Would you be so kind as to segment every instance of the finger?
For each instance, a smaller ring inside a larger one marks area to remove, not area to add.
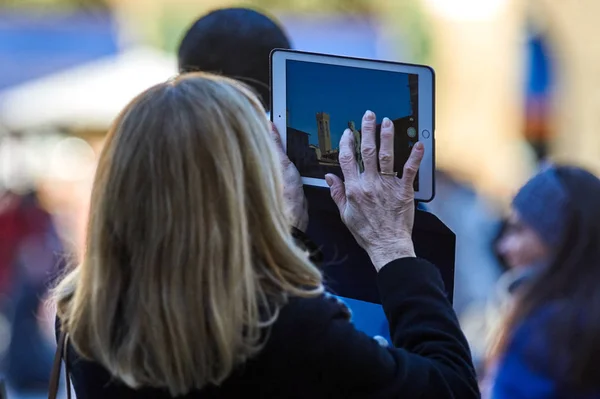
[[[383,119],[381,128],[380,139],[380,147],[378,156],[379,160],[380,171],[384,173],[394,173],[394,126],[391,120],[387,117]]]
[[[326,174],[325,179],[330,188],[330,193],[333,200],[336,204],[341,214],[343,214],[347,202],[344,182],[337,176],[332,174]]]
[[[377,164],[378,166],[376,143],[375,139],[376,121],[376,115],[371,111],[366,111],[362,119],[361,132],[362,137],[361,142],[361,153],[362,155],[365,173],[369,174],[373,174],[377,173]]]
[[[402,180],[406,186],[412,188],[414,184],[414,181],[422,159],[424,154],[424,148],[422,142],[417,142],[413,147],[410,155],[407,161],[404,166]]]
[[[350,129],[346,129],[343,134],[340,140],[340,147],[338,160],[344,177],[344,181],[356,180],[358,177],[358,168],[354,154],[354,135]]]
[[[276,128],[275,124],[271,123],[271,132],[274,143],[275,142],[278,152],[285,155],[283,143],[280,135],[277,128]]]

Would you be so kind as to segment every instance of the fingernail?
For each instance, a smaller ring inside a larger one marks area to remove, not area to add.
[[[368,110],[367,109],[364,116],[366,120],[373,120],[375,119],[375,115],[372,111]]]
[[[345,129],[344,131],[344,135],[352,136],[353,134],[351,130],[349,129]]]
[[[424,148],[423,144],[421,142],[417,142],[414,146],[415,150],[422,151]]]
[[[392,124],[391,120],[388,118],[386,116],[383,120],[382,125],[383,127],[387,128],[391,126]]]
[[[333,183],[333,181],[329,175],[325,175],[325,179],[327,184],[328,184],[329,187],[331,187]]]

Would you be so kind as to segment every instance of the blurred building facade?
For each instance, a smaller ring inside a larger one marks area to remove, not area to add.
[[[550,0],[534,0],[530,6],[530,14],[545,38],[555,64],[555,89],[552,96],[552,104],[550,116],[550,123],[553,128],[553,135],[550,141],[550,155],[560,161],[576,164],[592,169],[595,173],[600,174],[600,102],[600,75],[597,70],[600,60],[600,46],[596,42],[599,32],[598,16],[600,12],[600,3],[594,0],[583,0],[576,2],[558,2]]]

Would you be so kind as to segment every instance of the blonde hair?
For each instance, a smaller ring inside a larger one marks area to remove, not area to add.
[[[167,388],[174,396],[224,381],[237,365],[259,352],[265,341],[268,331],[289,296],[313,297],[323,293],[322,275],[293,241],[285,213],[280,166],[264,110],[255,95],[241,83],[222,77],[194,72],[151,88],[132,101],[118,117],[108,135],[95,176],[85,251],[82,262],[59,283],[53,293],[62,327],[69,333],[70,341],[80,355],[100,363],[114,376],[133,388],[146,386]]]

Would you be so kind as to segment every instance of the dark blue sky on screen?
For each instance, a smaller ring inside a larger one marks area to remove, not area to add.
[[[359,130],[364,112],[369,109],[376,113],[378,124],[386,116],[392,120],[411,115],[410,92],[408,84],[408,74],[324,64],[311,63],[292,60],[288,60],[286,65],[287,105],[289,112],[289,126],[310,134],[310,143],[318,146],[316,112],[327,112],[330,116],[331,140],[332,148],[338,148],[341,135],[346,128],[348,121],[353,120]]]

